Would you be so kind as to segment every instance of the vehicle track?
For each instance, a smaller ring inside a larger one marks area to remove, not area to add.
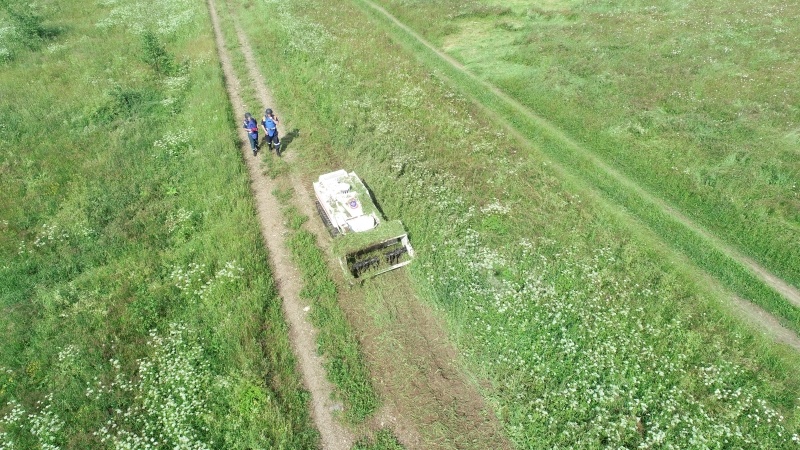
[[[263,238],[269,252],[272,272],[282,304],[284,316],[289,326],[290,339],[304,385],[311,395],[311,416],[320,433],[323,448],[334,450],[347,450],[354,444],[354,435],[334,418],[333,411],[337,407],[331,398],[332,384],[327,380],[322,360],[316,353],[316,339],[317,331],[307,319],[307,306],[300,300],[301,278],[297,269],[291,260],[284,237],[288,230],[284,224],[279,204],[272,194],[275,184],[261,173],[257,157],[252,156],[248,145],[242,144],[242,154],[250,175],[252,189]],[[226,86],[234,112],[245,111],[241,93],[242,86],[233,68],[231,57],[227,50],[221,29],[215,0],[208,0],[208,6],[211,16],[217,49],[226,81]],[[254,77],[258,85],[258,98],[265,105],[275,105],[268,91],[258,77]],[[240,139],[244,144],[248,141],[243,129],[239,128]],[[240,43],[243,39],[241,33],[237,33]]]
[[[626,189],[636,193],[640,198],[674,220],[709,244],[716,250],[745,267],[761,281],[772,289],[793,306],[800,309],[800,290],[775,275],[749,257],[744,255],[690,219],[663,200],[654,196],[575,141],[554,125],[531,110],[496,86],[478,77],[457,60],[442,51],[382,7],[369,0],[355,0],[383,17],[457,71],[490,92],[514,111],[524,116],[552,139],[561,143],[593,165],[597,170],[605,174]],[[788,339],[800,344],[800,338],[795,332],[784,327],[776,317],[751,301],[736,297],[731,299],[731,304],[754,323],[762,327],[777,340],[784,342]],[[523,142],[531,140],[504,119],[498,119],[503,121],[510,133]],[[553,161],[551,165],[555,166],[559,172],[566,175],[571,174],[570,170]],[[746,300],[752,305],[745,308],[740,304]],[[765,320],[766,315],[770,316],[771,320]]]

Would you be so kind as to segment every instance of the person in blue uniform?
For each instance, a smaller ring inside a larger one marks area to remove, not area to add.
[[[244,119],[243,128],[247,129],[248,139],[254,156],[258,155],[257,154],[258,148],[258,125],[256,119],[248,112],[247,112]]]
[[[278,134],[277,125],[279,121],[277,117],[270,108],[266,108],[261,124],[265,134],[265,141],[269,144],[270,149],[274,148],[278,157],[280,157],[280,145],[281,145]]]

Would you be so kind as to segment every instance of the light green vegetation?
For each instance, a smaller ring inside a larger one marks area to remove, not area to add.
[[[581,184],[603,195],[637,220],[642,221],[668,243],[688,257],[698,266],[705,270],[737,294],[763,307],[784,321],[786,325],[796,331],[800,331],[800,309],[789,302],[744,266],[743,262],[731,256],[730,251],[722,248],[693,224],[688,224],[676,215],[673,208],[643,191],[616,169],[602,162],[583,145],[509,96],[471,75],[458,69],[451,63],[429,49],[407,31],[398,29],[386,17],[365,5],[364,9],[393,29],[393,36],[414,52],[430,66],[442,71],[453,82],[488,109],[490,114],[497,116],[499,122],[504,121],[525,139],[555,161],[561,178],[570,179],[570,183],[577,185]],[[479,15],[488,13],[482,10]]]
[[[723,4],[706,1],[678,2],[541,2],[457,1],[431,2],[389,0],[379,1],[405,22],[463,62],[470,70],[504,90],[534,112],[557,126],[582,146],[649,192],[677,207],[683,213],[797,287],[800,283],[800,168],[797,107],[800,82],[793,74],[800,68],[793,52],[800,37],[800,27],[785,19],[798,15],[799,5],[776,1],[762,2],[756,7],[742,0]],[[580,162],[581,156],[557,145],[546,154],[573,169],[640,218],[734,290],[796,323],[797,313],[754,286],[756,280],[739,267],[668,222],[668,217],[653,217],[616,189]]]
[[[419,291],[445,314],[464,361],[477,377],[490,381],[484,391],[512,440],[521,448],[582,447],[789,447],[800,438],[799,360],[795,353],[776,346],[731,316],[725,303],[728,293],[717,289],[652,233],[597,195],[587,185],[552,169],[540,148],[507,137],[483,108],[468,100],[451,80],[428,68],[429,58],[417,59],[380,29],[388,24],[375,18],[361,2],[331,4],[315,0],[263,1],[238,11],[283,113],[301,133],[291,146],[308,178],[343,166],[356,171],[374,192],[388,218],[404,221],[418,256],[408,271]],[[430,27],[446,30],[445,15]],[[442,3],[455,9],[475,7]]]
[[[38,50],[44,44],[59,34],[61,30],[51,24],[46,24],[39,10],[41,6],[18,0],[0,0],[0,62],[12,61],[16,56],[31,50]]]
[[[0,448],[314,448],[319,440],[307,412],[308,397],[299,380],[256,219],[233,118],[225,92],[204,3],[177,0],[154,2],[124,1],[75,2],[63,1],[36,3],[41,27],[61,32],[42,36],[39,47],[19,47],[0,69],[0,237]]]

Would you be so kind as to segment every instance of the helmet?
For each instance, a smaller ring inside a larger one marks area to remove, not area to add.
[[[272,109],[268,108],[265,110],[265,114],[268,115],[274,114],[273,113]]]

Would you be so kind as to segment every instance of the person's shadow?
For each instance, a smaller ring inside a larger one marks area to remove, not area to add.
[[[281,155],[286,154],[290,146],[294,139],[300,136],[300,130],[297,128],[295,128],[281,138]]]

